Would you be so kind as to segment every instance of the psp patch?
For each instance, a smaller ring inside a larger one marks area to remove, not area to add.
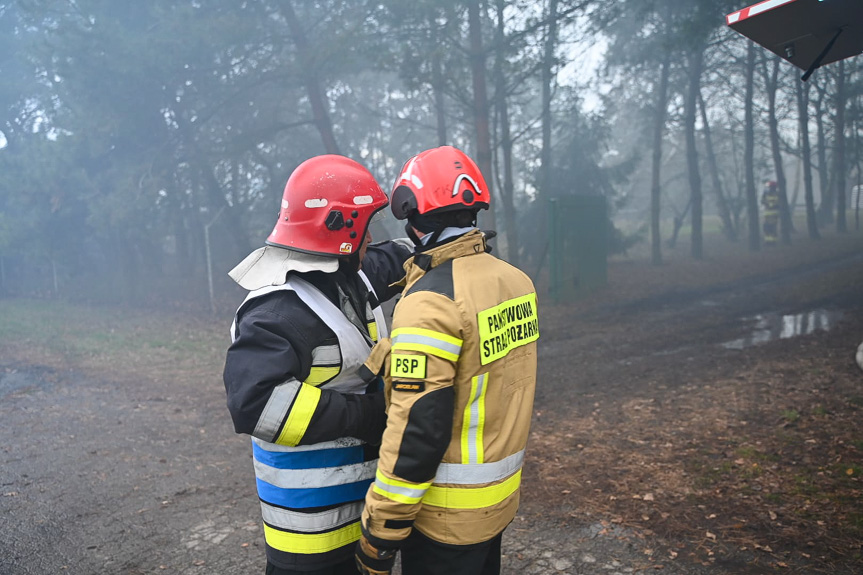
[[[426,379],[427,356],[423,355],[414,355],[394,353],[391,356],[391,372],[390,374],[393,379]]]

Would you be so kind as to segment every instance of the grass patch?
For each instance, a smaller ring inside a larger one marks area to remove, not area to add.
[[[783,419],[790,423],[796,422],[800,417],[799,412],[795,409],[791,409],[789,410],[783,410],[782,415]]]
[[[735,451],[736,455],[741,458],[752,460],[756,462],[774,462],[780,459],[777,455],[768,454],[758,450],[751,446],[742,446]]]
[[[220,335],[214,323],[175,315],[117,308],[104,308],[51,300],[0,300],[0,345],[23,349],[25,354],[50,362],[49,358],[76,366],[103,369],[115,369],[111,366],[172,366],[179,370],[188,365],[222,361],[228,341],[224,333]]]
[[[821,493],[820,487],[813,482],[811,478],[806,476],[796,475],[793,479],[794,486],[793,491],[795,493],[802,496],[811,497]]]
[[[764,496],[765,501],[772,504],[778,505],[782,504],[783,500],[782,496],[777,493],[769,493]]]

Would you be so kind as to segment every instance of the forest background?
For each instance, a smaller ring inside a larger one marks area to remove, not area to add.
[[[817,240],[825,228],[841,232],[859,224],[863,74],[859,57],[821,68],[804,84],[798,70],[725,26],[725,14],[744,6],[731,0],[543,0],[290,1],[158,0],[118,2],[106,0],[13,0],[0,4],[0,294],[144,305],[168,305],[203,311],[236,305],[239,293],[224,273],[264,240],[272,227],[285,181],[297,164],[318,153],[341,153],[366,164],[387,191],[404,161],[421,150],[444,144],[459,146],[477,160],[493,191],[493,208],[480,224],[498,230],[497,254],[541,277],[548,244],[547,201],[574,194],[606,197],[612,253],[642,248],[656,265],[684,229],[692,259],[705,259],[704,232],[716,231],[756,253],[762,246],[758,197],[765,180],[777,180],[781,193],[780,242]],[[373,230],[378,240],[401,232],[392,220]]]

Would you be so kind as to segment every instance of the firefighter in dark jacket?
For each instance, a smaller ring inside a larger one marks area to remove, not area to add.
[[[536,288],[523,272],[490,254],[483,233],[475,227],[477,211],[489,207],[489,191],[478,168],[466,154],[448,145],[421,153],[406,163],[391,195],[391,209],[398,219],[408,219],[408,231],[418,248],[406,265],[405,291],[394,312],[391,338],[381,340],[366,363],[367,372],[384,374],[388,416],[375,481],[369,490],[362,518],[363,536],[357,546],[357,566],[363,574],[390,574],[397,550],[401,550],[403,575],[493,575],[500,572],[502,534],[517,512],[522,467],[532,411],[536,379],[538,326]]]
[[[360,535],[360,515],[365,494],[375,474],[377,449],[385,423],[384,397],[373,378],[364,379],[357,373],[376,342],[388,334],[380,303],[401,291],[389,285],[404,277],[403,263],[412,250],[394,241],[370,246],[369,222],[389,202],[371,174],[363,166],[343,156],[325,155],[306,160],[289,176],[276,224],[264,247],[254,251],[229,274],[250,293],[238,310],[231,329],[232,343],[227,353],[224,375],[228,407],[237,432],[251,435],[257,490],[261,505],[267,556],[267,574],[312,573],[322,575],[356,573],[352,550]]]

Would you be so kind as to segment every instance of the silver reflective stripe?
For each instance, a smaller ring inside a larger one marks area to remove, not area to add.
[[[386,492],[404,496],[410,498],[421,499],[427,491],[427,488],[422,488],[416,489],[407,487],[391,485],[383,481],[379,478],[376,478],[375,485],[380,489]]]
[[[275,387],[272,392],[255,428],[253,435],[268,441],[274,440],[284,419],[302,384],[295,379],[291,379]]]
[[[375,476],[377,460],[366,461],[362,463],[332,467],[305,469],[279,469],[263,464],[255,459],[254,464],[256,477],[274,486],[285,489],[303,489],[325,487],[348,484],[371,479]]]
[[[389,334],[385,317],[383,313],[382,307],[379,305],[371,310],[378,329],[378,341],[389,336]],[[379,299],[373,287],[367,277],[361,269],[358,274],[366,285],[368,290],[372,293]]]
[[[330,345],[326,346],[320,346],[313,349],[312,354],[312,366],[339,366],[341,363],[341,356],[338,345]]]
[[[510,476],[522,467],[524,456],[524,449],[497,462],[477,464],[463,464],[441,463],[438,467],[434,482],[436,484],[472,485],[490,483],[504,479]]]
[[[301,532],[317,532],[331,530],[346,524],[360,519],[364,502],[360,501],[349,503],[334,509],[315,513],[306,513],[287,510],[272,506],[262,501],[261,505],[263,520],[268,524],[280,529]]]
[[[309,445],[293,446],[287,446],[279,445],[261,440],[253,436],[252,441],[258,445],[262,449],[272,452],[289,452],[312,451],[327,449],[350,447],[358,446],[364,443],[360,440],[355,438],[349,437],[340,438],[332,441],[318,443]]]
[[[454,344],[429,336],[414,334],[406,334],[400,333],[392,339],[393,346],[402,343],[408,343],[419,344],[429,346],[454,355],[459,356],[461,351],[461,345]]]
[[[478,440],[477,435],[480,422],[480,414],[481,400],[484,395],[486,382],[488,374],[482,374],[476,377],[476,390],[475,395],[471,398],[469,427],[467,433],[468,463],[473,464],[479,463],[478,452]]]

